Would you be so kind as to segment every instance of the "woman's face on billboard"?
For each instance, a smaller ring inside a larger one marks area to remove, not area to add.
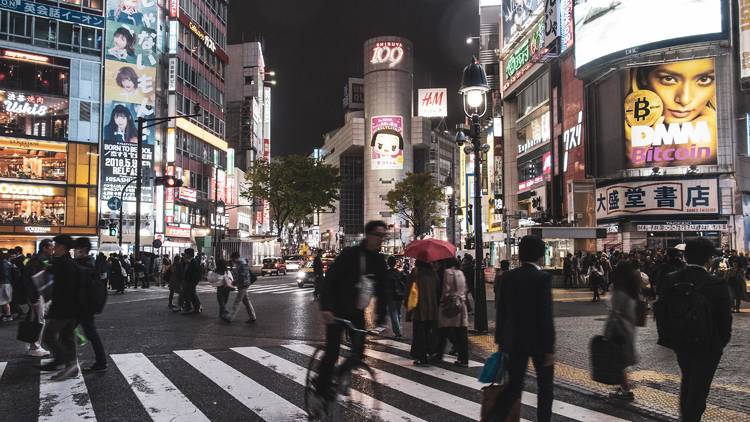
[[[709,102],[713,100],[716,93],[714,59],[701,59],[665,64],[657,66],[648,73],[648,84],[650,89],[657,93],[664,103],[664,123],[680,123],[693,121],[703,114]]]

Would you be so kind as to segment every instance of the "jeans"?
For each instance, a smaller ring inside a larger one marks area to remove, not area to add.
[[[504,420],[512,409],[516,401],[520,399],[523,389],[529,357],[532,359],[535,369],[537,381],[537,422],[550,422],[552,413],[554,368],[554,365],[544,366],[544,354],[531,355],[524,353],[515,353],[511,352],[508,358],[508,372],[509,378],[507,390],[502,396],[491,419],[500,421]]]
[[[468,331],[467,327],[440,327],[440,338],[436,354],[436,359],[442,359],[447,340],[450,340],[456,350],[458,361],[462,363],[468,363],[469,358],[468,343]]]
[[[102,342],[98,334],[95,324],[94,315],[82,317],[79,320],[79,324],[83,331],[86,338],[88,339],[92,346],[95,354],[95,361],[99,364],[106,364],[106,356]]]
[[[326,339],[325,352],[320,365],[316,386],[319,391],[325,391],[330,387],[333,374],[333,370],[339,356],[341,341],[341,336],[346,328],[344,325],[337,323],[326,325]],[[364,335],[352,332],[350,334],[352,346],[351,347],[351,357],[339,367],[339,373],[347,371],[356,363],[362,359],[364,348]],[[350,319],[354,326],[360,329],[364,329],[364,312]]]
[[[257,319],[255,311],[253,306],[251,302],[247,291],[247,287],[243,288],[237,288],[237,294],[233,303],[231,312],[230,310],[228,314],[229,321],[233,319],[239,310],[240,303],[243,304],[248,314],[249,319],[253,321]]]
[[[680,399],[681,421],[686,422],[699,422],[706,408],[706,401],[710,391],[711,383],[722,355],[721,352],[706,352],[676,351],[679,366],[682,374],[680,393]]]
[[[229,297],[232,288],[225,286],[217,287],[217,299],[219,306],[219,317],[222,317],[227,314],[227,304]]]
[[[388,307],[388,311],[394,335],[398,336],[402,336],[401,327],[401,317],[402,303],[402,299],[394,299],[389,302]]]
[[[43,336],[43,340],[49,350],[53,354],[55,364],[63,364],[67,365],[73,363],[76,359],[76,345],[74,331],[79,322],[74,318],[67,318],[63,319],[48,319],[45,326]]]

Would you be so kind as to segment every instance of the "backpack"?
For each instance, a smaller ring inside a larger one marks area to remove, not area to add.
[[[656,321],[658,336],[657,344],[675,350],[693,350],[706,349],[710,346],[713,335],[713,316],[710,301],[699,291],[703,285],[698,285],[694,282],[677,282],[663,292],[653,307],[654,316]]]
[[[89,313],[96,314],[102,313],[108,296],[106,280],[102,280],[98,275],[94,268],[85,265],[75,264],[80,275],[84,287],[81,289],[83,306]]]

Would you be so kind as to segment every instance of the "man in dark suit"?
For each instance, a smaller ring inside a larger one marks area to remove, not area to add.
[[[545,252],[545,243],[537,236],[524,236],[519,243],[519,258],[521,266],[504,274],[496,304],[497,308],[496,341],[499,351],[508,354],[507,366],[509,374],[509,383],[508,388],[496,407],[492,420],[502,421],[521,397],[528,360],[532,359],[536,373],[538,388],[537,421],[543,422],[550,421],[552,413],[555,333],[552,308],[551,276],[540,268],[539,263]]]
[[[730,298],[726,281],[713,276],[707,270],[711,265],[716,249],[712,242],[704,237],[687,241],[684,253],[687,267],[671,274],[656,285],[658,298],[666,297],[678,290],[676,284],[693,283],[697,292],[704,296],[709,303],[711,318],[713,325],[711,338],[703,346],[681,347],[674,348],[682,375],[680,397],[681,420],[685,422],[699,422],[706,407],[706,402],[712,382],[724,349],[730,340],[732,320]]]

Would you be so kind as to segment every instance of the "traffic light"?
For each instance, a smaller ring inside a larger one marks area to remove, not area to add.
[[[183,186],[183,181],[180,179],[178,179],[174,176],[161,176],[154,179],[154,185],[162,185],[168,188],[174,188]]]
[[[467,208],[467,221],[468,225],[473,225],[473,205],[469,204]]]
[[[118,235],[118,227],[117,223],[110,223],[109,226],[109,236],[113,236],[113,237]]]

